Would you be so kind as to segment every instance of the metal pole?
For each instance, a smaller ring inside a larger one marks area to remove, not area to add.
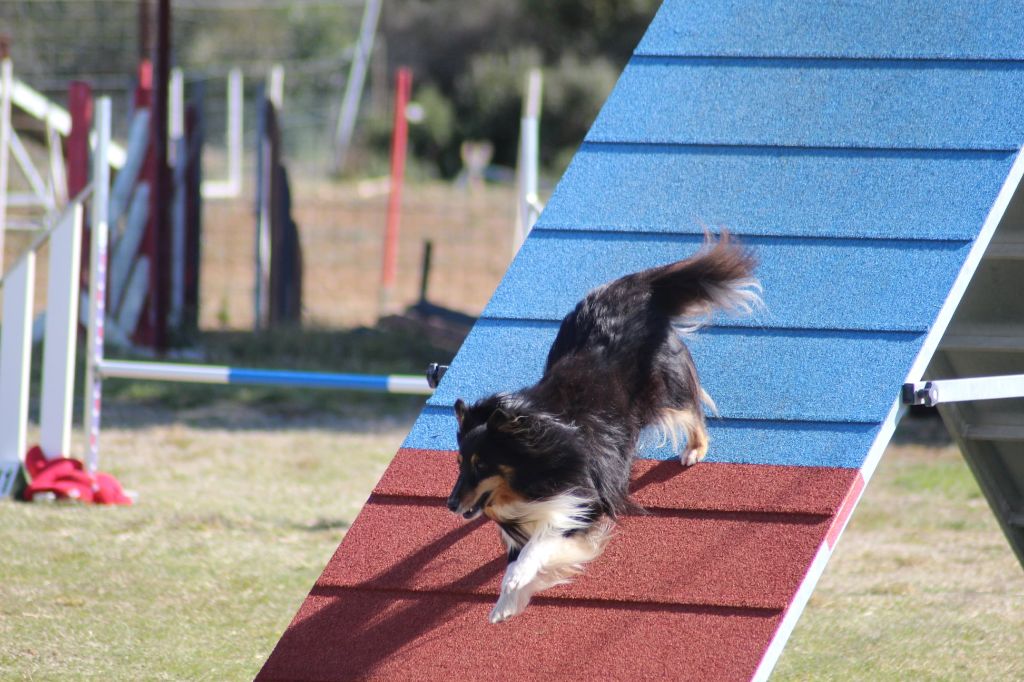
[[[102,377],[190,383],[273,386],[366,391],[424,395],[433,393],[425,377],[406,375],[370,375],[273,370],[210,365],[130,361],[105,359],[97,369]]]
[[[335,155],[333,171],[339,174],[343,168],[348,149],[350,145],[360,101],[367,68],[372,50],[381,6],[380,0],[367,0],[362,19],[360,33],[346,86],[335,134]]]
[[[111,102],[109,97],[102,97],[96,101],[96,143],[93,153],[93,185],[94,191],[91,208],[91,243],[89,289],[89,309],[87,327],[87,342],[84,411],[84,430],[87,435],[85,464],[89,472],[94,473],[98,470],[102,390],[102,381],[96,370],[103,360],[106,307],[106,291],[108,248],[108,220],[110,176],[107,156],[110,142],[111,116]]]

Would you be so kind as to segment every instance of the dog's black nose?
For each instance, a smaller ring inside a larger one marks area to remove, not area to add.
[[[447,503],[447,507],[450,511],[455,512],[459,506],[459,502],[457,498],[453,495],[448,498]]]

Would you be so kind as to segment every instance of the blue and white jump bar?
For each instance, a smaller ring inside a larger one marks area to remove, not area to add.
[[[407,375],[366,375],[239,368],[226,366],[146,362],[102,359],[95,368],[101,378],[113,378],[151,380],[173,382],[268,386],[350,390],[422,395],[430,395],[434,391],[428,384],[426,377]]]

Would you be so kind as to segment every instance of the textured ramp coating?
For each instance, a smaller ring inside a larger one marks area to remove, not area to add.
[[[779,612],[537,599],[522,616],[497,628],[486,623],[491,604],[488,598],[436,593],[409,594],[345,588],[315,586],[256,680],[416,680],[509,679],[544,682],[555,680],[748,680],[760,659],[762,644],[778,626]],[[656,641],[659,655],[641,655]]]
[[[545,591],[548,598],[606,600],[784,609],[830,526],[830,516],[706,511],[655,511],[649,515],[623,518],[605,552],[574,582]],[[372,497],[321,577],[319,584],[389,590],[485,594],[497,599],[506,558],[495,525],[482,518],[469,523],[448,511],[440,499],[412,500]]]
[[[898,392],[903,381],[919,379],[955,302],[980,250],[1007,206],[1003,183],[1022,176],[1016,153],[1024,139],[1024,5],[1016,0],[901,0],[794,2],[767,0],[666,0],[501,286],[414,426],[400,452],[261,672],[261,679],[764,679],[769,675],[899,419]],[[624,519],[603,555],[575,583],[545,592],[520,616],[497,627],[486,624],[504,562],[495,528],[455,518],[442,505],[453,481],[454,400],[524,387],[539,378],[559,320],[586,289],[623,273],[668,262],[695,250],[704,228],[727,228],[758,250],[768,309],[751,320],[714,319],[715,326],[687,339],[703,381],[723,415],[709,421],[711,444],[707,461],[682,472],[672,448],[645,432],[632,478],[634,494],[653,514]]]
[[[880,428],[877,423],[740,420],[734,419],[713,419],[708,422],[711,440],[707,462],[804,466],[859,467]],[[454,417],[450,406],[428,407],[423,410],[403,445],[408,448],[457,450]],[[657,460],[678,459],[678,452],[653,433],[642,437],[638,457]]]
[[[704,387],[718,403],[722,417],[742,419],[869,422],[880,419],[888,410],[921,343],[921,335],[913,333],[872,333],[710,328],[685,339],[703,376]],[[428,404],[436,406],[454,405],[455,398],[476,399],[493,392],[513,390],[534,383],[541,375],[546,357],[559,325],[554,322],[520,322],[481,320],[464,344],[450,370]],[[838,375],[835,366],[850,368]]]
[[[649,509],[707,511],[752,512],[829,515],[836,513],[843,492],[851,485],[855,475],[854,470],[819,467],[764,467],[728,464],[703,464],[685,469],[676,461],[637,460],[633,466],[631,492],[636,502]],[[447,497],[457,475],[455,452],[407,449],[403,448],[397,454],[374,490],[374,494],[381,497],[431,498],[442,500]]]
[[[1024,136],[1024,119],[1016,114],[1024,108],[1024,63],[916,62],[805,60],[740,60],[633,57],[586,137],[587,141],[728,145],[761,145],[911,149],[971,149],[1016,150]],[[645,103],[642,117],[636,114],[639,101]]]
[[[898,331],[925,331],[936,315],[941,298],[950,287],[969,250],[969,243],[959,242],[750,238],[741,241],[755,252],[759,261],[757,275],[763,287],[764,308],[749,316],[716,315],[715,323],[726,326]],[[560,321],[590,289],[648,266],[693,256],[704,240],[696,235],[599,234],[539,231],[522,248],[484,312],[484,317]],[[915,296],[891,298],[888,293],[914,281]],[[542,288],[536,285],[552,272],[559,272],[558,281]],[[568,261],[578,264],[569,270],[560,266]]]
[[[787,57],[805,56],[895,58],[1024,59],[1024,42],[1012,27],[1019,25],[1019,0],[943,0],[889,0],[877,3],[855,2],[789,2],[777,0],[690,0],[663,4],[636,50],[637,55],[691,55]]]
[[[939,151],[836,150],[583,143],[563,177],[553,197],[538,220],[537,227],[587,230],[700,234],[705,226],[716,230],[725,225],[736,235],[761,235],[896,239],[972,239],[990,209],[992,194],[1008,173],[1014,155],[1003,151]]]

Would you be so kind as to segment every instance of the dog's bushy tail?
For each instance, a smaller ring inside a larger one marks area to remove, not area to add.
[[[728,231],[723,230],[716,241],[709,235],[703,248],[691,258],[646,271],[643,275],[649,284],[651,292],[651,304],[659,311],[671,317],[683,319],[689,328],[699,328],[710,319],[713,309],[720,309],[733,314],[747,314],[761,305],[760,284],[753,274],[757,264],[756,258],[750,250],[734,241]]]

